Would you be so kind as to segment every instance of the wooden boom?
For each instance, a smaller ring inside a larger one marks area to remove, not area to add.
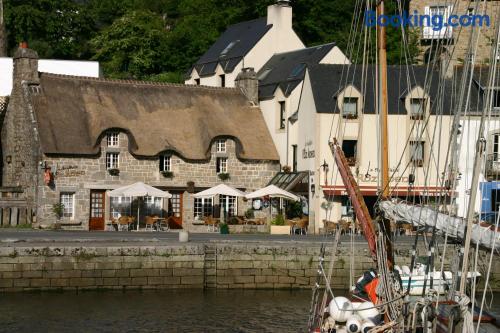
[[[372,257],[375,262],[377,261],[376,239],[372,219],[369,213],[363,197],[359,189],[357,182],[353,176],[344,154],[336,139],[334,141],[329,143],[330,147],[344,184],[353,206],[357,218],[363,230],[364,237],[366,238]]]

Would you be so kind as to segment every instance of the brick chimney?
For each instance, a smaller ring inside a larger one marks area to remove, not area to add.
[[[13,60],[13,90],[20,87],[22,81],[26,81],[32,83],[38,83],[39,80],[38,75],[38,56],[37,52],[33,50],[28,48],[27,42],[21,42],[17,50],[14,55]]]
[[[253,103],[254,105],[258,105],[258,81],[256,73],[253,67],[246,67],[248,68],[243,68],[241,72],[236,76],[235,83],[236,87],[240,88],[249,101]]]

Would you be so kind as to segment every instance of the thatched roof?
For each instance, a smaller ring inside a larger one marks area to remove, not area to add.
[[[206,160],[209,156],[211,144],[215,138],[225,137],[234,138],[238,144],[237,154],[240,159],[251,160],[280,160],[260,110],[251,106],[239,90],[235,89],[130,81],[109,80],[40,73],[40,89],[34,91],[31,95],[40,135],[42,151],[47,154],[94,155],[99,153],[101,137],[110,129],[120,129],[128,133],[130,140],[130,152],[137,156],[155,156],[164,151],[174,151],[187,160]]]

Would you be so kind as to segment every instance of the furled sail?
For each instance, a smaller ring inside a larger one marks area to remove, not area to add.
[[[386,218],[399,222],[405,222],[420,227],[434,227],[436,224],[436,230],[443,235],[447,233],[449,237],[460,239],[465,238],[465,232],[466,220],[460,217],[453,217],[435,210],[429,207],[408,204],[408,203],[385,200],[378,205]],[[492,225],[484,223],[474,223],[472,229],[472,242],[479,245],[490,249],[494,246],[497,251],[500,250],[500,232]]]

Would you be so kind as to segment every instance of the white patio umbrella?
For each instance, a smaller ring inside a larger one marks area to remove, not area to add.
[[[272,197],[284,198],[285,199],[295,201],[299,201],[300,199],[299,197],[294,194],[284,190],[274,185],[268,185],[268,186],[250,193],[245,196],[248,199],[253,199],[267,196]]]
[[[193,195],[193,197],[198,198],[212,197],[216,195],[221,195],[230,196],[241,197],[245,196],[245,193],[239,190],[229,186],[225,184],[220,184],[213,187],[203,191],[197,193]],[[224,206],[226,208],[227,208],[225,204]]]
[[[300,199],[299,197],[293,194],[274,185],[269,185],[265,187],[250,193],[245,196],[248,199],[253,199],[268,196],[271,198],[275,197],[289,200],[294,201],[299,201]],[[270,203],[269,209],[271,219],[272,217],[272,205]]]
[[[166,198],[170,198],[173,196],[167,191],[163,191],[149,185],[145,184],[141,182],[138,182],[127,186],[121,187],[111,191],[108,193],[110,197],[143,197],[148,196]],[[137,215],[137,231],[139,229],[140,206],[138,202]]]

